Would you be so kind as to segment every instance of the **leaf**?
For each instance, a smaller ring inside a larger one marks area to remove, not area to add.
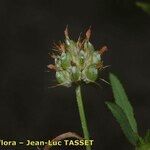
[[[148,143],[150,142],[150,128],[149,131],[148,129],[144,138],[144,140],[147,144]]]
[[[106,103],[108,107],[111,111],[113,115],[116,119],[117,121],[120,125],[123,131],[123,132],[127,138],[130,142],[131,144],[136,145],[139,139],[137,134],[135,133],[134,132],[131,127],[127,117],[126,115],[121,108],[121,106],[120,108],[117,104],[110,102],[106,102]]]
[[[115,103],[119,106],[121,107],[125,114],[127,118],[132,129],[135,133],[138,133],[137,129],[137,125],[136,121],[134,117],[133,109],[130,103],[123,87],[120,82],[117,78],[116,76],[111,73],[110,76],[110,80],[114,96],[115,100]]]
[[[147,13],[150,14],[150,3],[142,2],[136,2],[136,5],[142,9]]]

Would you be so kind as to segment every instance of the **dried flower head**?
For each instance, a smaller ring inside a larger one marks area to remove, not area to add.
[[[107,47],[105,46],[100,49],[101,50],[96,51],[92,44],[90,42],[91,31],[90,27],[87,31],[83,40],[79,37],[77,41],[78,42],[72,41],[69,37],[68,29],[67,26],[64,32],[65,36],[65,42],[63,43],[60,42],[57,46],[55,43],[55,51],[59,54],[52,54],[52,58],[54,59],[55,63],[54,65],[51,64],[47,66],[50,69],[52,69],[56,71],[56,76],[57,82],[61,85],[68,87],[70,87],[73,83],[77,83],[81,81],[83,81],[86,83],[94,82],[96,81],[98,77],[99,71],[103,69],[103,62],[101,58],[101,57],[106,50],[107,52]]]

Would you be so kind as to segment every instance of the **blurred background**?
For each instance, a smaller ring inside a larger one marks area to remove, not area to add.
[[[28,139],[39,140],[45,140],[50,139],[62,133],[69,131],[73,131],[81,135],[82,134],[75,96],[75,87],[69,88],[62,87],[52,88],[48,88],[56,84],[54,72],[47,73],[46,65],[53,61],[49,59],[48,54],[51,50],[54,42],[64,39],[63,32],[67,24],[72,38],[77,39],[81,31],[84,34],[87,29],[92,25],[92,34],[91,41],[97,49],[104,45],[108,46],[109,50],[103,58],[105,65],[112,65],[100,75],[108,81],[108,75],[110,71],[116,74],[122,82],[126,90],[135,111],[135,115],[138,123],[139,132],[143,135],[146,130],[150,128],[150,53],[150,15],[135,5],[136,0],[76,0],[74,1],[66,0],[0,0],[0,61],[1,65],[0,78],[0,139],[13,140],[24,140]],[[104,101],[113,100],[113,97],[110,86],[102,82],[98,81],[103,88],[98,87],[94,85],[82,86],[82,89],[86,113],[91,136],[95,141],[93,150],[132,150],[133,148],[124,136],[119,126],[116,122],[109,110],[105,106]],[[13,148],[1,147],[1,149],[23,149],[38,149],[35,147],[30,147],[18,146]],[[70,149],[75,149],[75,146]]]

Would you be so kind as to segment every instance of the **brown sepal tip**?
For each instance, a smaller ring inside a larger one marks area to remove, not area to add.
[[[89,39],[90,39],[91,33],[91,27],[89,27],[89,28],[86,32],[86,38]]]
[[[58,57],[54,54],[50,54],[51,58],[56,59]]]
[[[101,56],[104,52],[108,51],[108,47],[107,46],[103,46],[99,51],[99,52]]]
[[[66,44],[62,43],[60,45],[60,50],[63,52],[65,52],[65,45]]]
[[[48,64],[50,65],[47,65],[47,68],[51,70],[56,70],[56,66],[52,64]]]
[[[69,38],[67,37],[69,37],[68,30],[68,25],[67,25],[64,31],[65,37]]]
[[[103,67],[103,62],[101,62],[97,64],[96,67],[98,69],[104,68]]]

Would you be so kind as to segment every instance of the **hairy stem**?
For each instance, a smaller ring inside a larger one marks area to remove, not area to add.
[[[87,121],[86,120],[84,108],[82,98],[81,92],[81,88],[79,85],[76,89],[76,96],[78,107],[80,118],[83,132],[84,136],[84,139],[89,140],[90,138],[89,137],[89,133],[87,125]],[[87,147],[86,145],[86,150],[91,150],[91,146],[89,144]]]

